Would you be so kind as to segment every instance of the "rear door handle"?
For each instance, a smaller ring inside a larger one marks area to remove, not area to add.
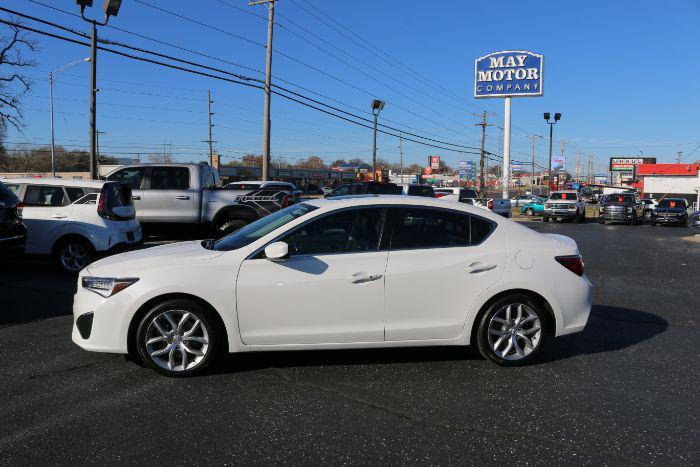
[[[379,274],[372,275],[362,272],[358,273],[354,273],[348,280],[352,283],[362,283],[369,282],[380,279],[383,275]]]
[[[135,196],[132,196],[132,200],[140,200],[141,198],[141,197],[137,195],[133,195]]]
[[[59,219],[64,219],[68,217],[68,215],[66,214],[56,214],[52,215],[52,218]]]
[[[475,262],[464,268],[472,274],[489,271],[497,267],[497,264],[488,264],[479,262]]]
[[[179,200],[189,200],[190,198],[190,197],[185,195],[182,195],[175,197]]]

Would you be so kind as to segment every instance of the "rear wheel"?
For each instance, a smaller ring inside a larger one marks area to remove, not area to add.
[[[164,375],[178,377],[190,376],[201,372],[210,367],[224,345],[223,332],[217,328],[217,322],[210,312],[195,301],[180,299],[166,301],[153,307],[140,321],[135,336],[135,347],[141,360],[147,366]]]
[[[535,359],[545,345],[549,337],[547,322],[548,317],[543,308],[526,295],[514,294],[499,299],[490,306],[480,319],[477,334],[477,343],[479,351],[484,357],[502,366],[516,366],[525,364]]]
[[[77,273],[92,262],[95,254],[94,249],[88,240],[80,237],[70,237],[60,241],[56,246],[54,250],[54,261],[59,268],[68,273]]]
[[[248,224],[249,222],[248,220],[236,218],[237,219],[229,218],[217,222],[214,226],[214,235],[216,239],[223,237],[232,233]]]
[[[529,216],[534,216],[535,214],[534,209],[532,208],[528,208],[526,211],[526,215]]]

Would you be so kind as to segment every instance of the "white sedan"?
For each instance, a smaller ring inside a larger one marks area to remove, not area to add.
[[[81,272],[74,304],[73,341],[87,351],[130,353],[155,370],[170,376],[187,376],[209,368],[221,353],[232,352],[476,344],[485,357],[504,366],[528,363],[541,352],[549,338],[583,330],[591,308],[591,285],[583,273],[583,264],[575,241],[559,235],[543,235],[490,212],[461,203],[446,203],[432,198],[371,195],[314,200],[291,206],[261,219],[220,240],[179,243],[118,255],[93,263]]]

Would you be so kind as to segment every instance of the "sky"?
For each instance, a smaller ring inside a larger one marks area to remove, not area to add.
[[[495,113],[487,129],[486,150],[498,154],[502,153],[504,100],[473,98],[474,59],[499,50],[530,50],[544,55],[544,96],[512,100],[512,160],[531,161],[531,134],[549,136],[542,112],[560,112],[564,116],[554,129],[554,151],[561,151],[563,145],[569,172],[574,172],[578,156],[584,173],[587,159],[593,156],[595,173],[605,173],[610,156],[658,157],[658,162],[675,162],[679,150],[687,161],[700,159],[699,91],[700,65],[697,55],[700,0],[541,1],[459,2],[443,3],[424,0],[278,0],[274,35],[273,82],[371,119],[370,104],[374,97],[387,101],[379,122],[443,141],[479,148],[482,133],[475,112]],[[223,156],[222,163],[246,153],[261,153],[263,92],[257,89],[135,61],[103,52],[98,55],[98,125],[102,153],[126,157],[170,150],[180,161],[207,160],[207,90],[212,92],[215,149]],[[267,7],[249,7],[247,0],[123,0],[120,14],[99,30],[100,37],[160,52],[258,79],[264,79]],[[328,162],[359,157],[371,161],[372,131],[273,95],[271,155],[293,162],[315,154]],[[50,141],[48,72],[89,55],[89,48],[34,34],[41,50],[32,57],[38,64],[27,73],[34,83],[31,93],[23,100],[26,128],[8,134],[9,144],[47,145]],[[89,63],[80,62],[55,78],[56,142],[71,150],[89,148]],[[41,3],[75,14],[80,11],[72,0],[4,0],[2,6],[89,33],[89,24],[75,16],[48,8]],[[477,160],[479,151],[452,152],[403,141],[404,164],[426,164],[428,155],[440,155],[449,165],[457,166],[460,160]],[[379,134],[378,156],[395,163],[400,160],[398,138]],[[548,139],[537,139],[535,151],[538,164],[547,165]],[[101,0],[86,15],[101,17]],[[196,51],[208,57],[173,48],[165,43]]]

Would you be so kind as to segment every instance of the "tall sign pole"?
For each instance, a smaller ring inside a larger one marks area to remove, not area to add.
[[[481,57],[475,60],[474,92],[475,98],[505,98],[502,181],[502,198],[509,198],[510,168],[511,109],[511,97],[543,96],[543,55],[528,51],[502,51],[492,53]]]

